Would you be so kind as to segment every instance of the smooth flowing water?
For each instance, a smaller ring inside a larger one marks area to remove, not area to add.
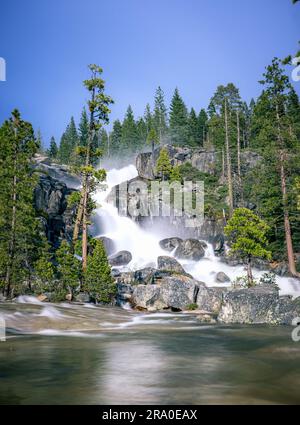
[[[0,304],[0,314],[4,315],[10,330],[6,342],[0,342],[0,404],[178,404],[182,403],[195,404],[243,404],[278,403],[291,404],[300,403],[300,344],[292,341],[290,327],[201,325],[194,314],[170,313],[143,314],[116,308],[93,307],[74,305],[59,305],[31,304],[32,299],[23,299],[17,304]]]
[[[7,404],[194,404],[270,403],[300,404],[300,343],[292,342],[290,327],[202,325],[194,313],[140,313],[115,307],[100,307],[89,304],[81,305],[64,303],[60,304],[40,303],[36,298],[23,296],[13,303],[0,303],[0,317],[6,321],[7,342],[0,342],[0,403]],[[146,232],[128,218],[119,216],[117,209],[105,200],[112,186],[137,176],[135,166],[129,166],[119,170],[111,170],[108,174],[108,186],[106,191],[99,191],[94,198],[101,204],[97,211],[101,234],[114,239],[117,250],[129,250],[134,258],[127,268],[136,269],[157,262],[157,256],[165,254],[159,247],[159,240],[166,236],[160,231]],[[181,262],[185,269],[195,277],[209,285],[215,285],[215,273],[223,270],[231,279],[244,273],[243,267],[230,267],[222,263],[214,255],[212,247],[208,246],[205,257],[198,262]],[[293,279],[277,278],[282,293],[299,294],[299,281]]]

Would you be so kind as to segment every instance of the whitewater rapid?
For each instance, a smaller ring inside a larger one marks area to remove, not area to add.
[[[120,216],[116,207],[107,201],[108,196],[114,186],[137,177],[138,174],[135,165],[129,165],[120,169],[112,169],[107,172],[106,189],[99,189],[93,197],[97,203],[96,219],[99,223],[100,233],[94,236],[104,236],[112,239],[116,246],[116,251],[126,250],[131,252],[132,256],[132,260],[124,270],[135,270],[150,266],[157,267],[157,257],[163,255],[173,255],[162,250],[159,245],[159,241],[166,236],[161,229],[159,230],[154,227],[150,230],[143,229],[128,217]],[[221,262],[220,258],[216,257],[211,244],[208,244],[204,258],[199,261],[178,260],[186,271],[199,281],[205,282],[207,286],[220,286],[216,281],[216,274],[221,271],[227,274],[230,278],[232,282],[226,283],[220,285],[229,287],[235,278],[246,275],[243,265],[232,267]],[[300,283],[298,279],[277,276],[276,279],[282,295],[300,296]],[[265,271],[253,270],[254,278],[259,278]]]

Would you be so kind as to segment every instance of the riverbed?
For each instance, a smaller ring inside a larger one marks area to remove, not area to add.
[[[291,327],[203,325],[194,314],[164,312],[160,313],[141,313],[114,307],[102,307],[86,305],[32,303],[32,299],[24,298],[18,303],[0,303],[0,315],[5,318],[7,327],[6,342],[0,342],[0,404],[206,404],[300,404],[300,343],[292,342]]]

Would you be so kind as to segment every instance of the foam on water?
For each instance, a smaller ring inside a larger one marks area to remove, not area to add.
[[[110,238],[115,242],[117,251],[124,250],[130,251],[132,255],[132,260],[125,269],[128,270],[136,270],[148,266],[157,264],[157,257],[161,255],[169,255],[173,256],[174,252],[169,254],[162,250],[159,245],[159,241],[165,236],[160,234],[155,233],[153,229],[150,232],[143,229],[128,217],[119,216],[117,208],[107,202],[106,199],[111,190],[114,186],[131,179],[137,176],[137,171],[134,165],[130,165],[119,169],[113,169],[107,172],[107,187],[105,191],[99,190],[94,197],[96,201],[100,205],[97,210],[97,214],[101,224],[101,236],[105,236]],[[204,258],[197,262],[184,260],[179,261],[187,272],[191,274],[195,279],[205,282],[209,286],[225,286],[229,287],[231,283],[221,284],[216,282],[216,274],[221,271],[227,274],[232,281],[238,277],[247,274],[243,266],[238,266],[232,267],[222,262],[215,255],[212,245],[208,244]],[[276,280],[279,287],[281,295],[287,295],[300,296],[300,281],[297,279],[276,276]],[[254,277],[258,278],[265,272],[263,271],[254,270]]]
[[[17,297],[16,301],[17,303],[26,304],[40,304],[38,305],[44,304],[36,298],[37,297],[31,296],[21,295]]]

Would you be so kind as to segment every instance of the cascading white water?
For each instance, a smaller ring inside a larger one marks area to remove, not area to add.
[[[160,248],[159,241],[165,236],[161,234],[144,230],[128,217],[119,216],[117,208],[107,202],[106,199],[112,188],[121,183],[137,176],[137,171],[134,165],[130,165],[120,169],[112,169],[107,173],[106,190],[99,190],[94,197],[99,206],[96,211],[101,223],[101,236],[105,236],[110,238],[115,242],[117,251],[124,250],[130,251],[132,255],[132,260],[128,265],[129,269],[136,270],[150,265],[155,266],[157,262],[157,257],[161,255],[172,255],[167,253]],[[222,262],[216,257],[212,246],[209,243],[204,258],[197,262],[182,260],[180,262],[186,271],[191,274],[194,278],[205,283],[209,286],[220,286],[215,280],[217,272],[223,271],[230,277],[231,281],[240,276],[245,275],[245,271],[243,266],[238,266],[232,267]],[[295,296],[300,296],[300,282],[296,279],[277,276],[277,284],[279,285],[282,295],[289,294]],[[254,270],[254,277],[259,277],[265,272]],[[220,285],[223,286],[230,286],[230,283]]]

